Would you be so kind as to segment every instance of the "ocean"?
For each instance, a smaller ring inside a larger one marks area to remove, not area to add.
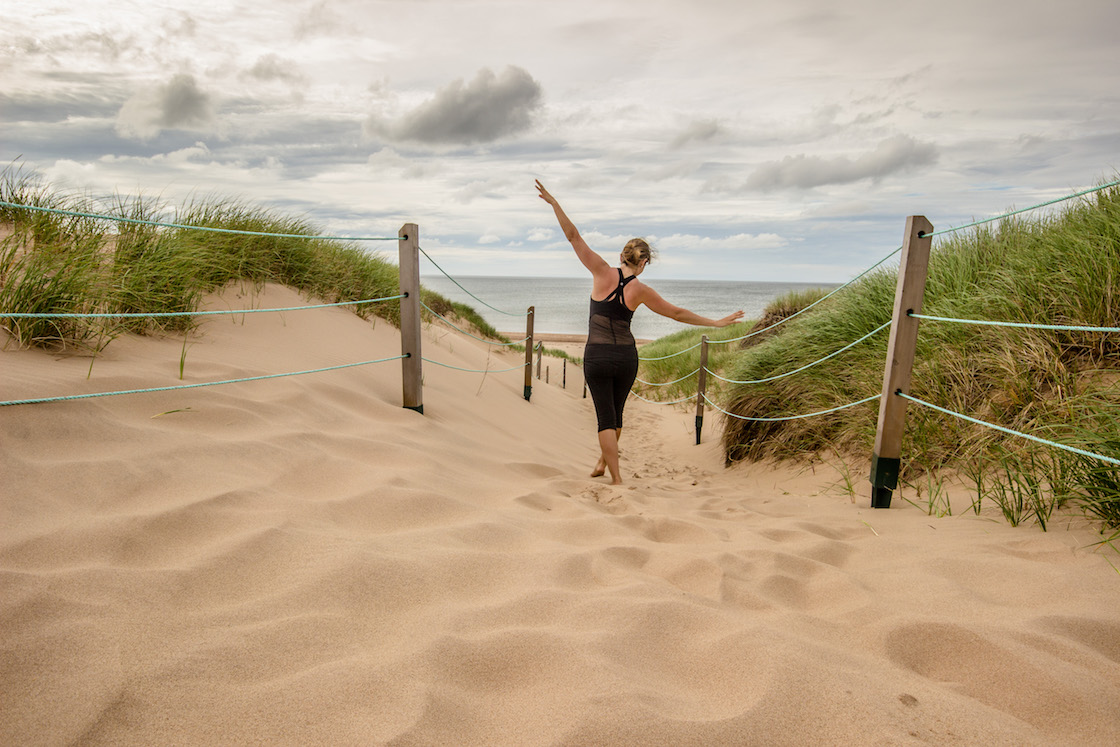
[[[539,333],[586,335],[591,284],[590,278],[548,278],[471,276],[455,277],[461,286],[493,309],[476,300],[443,275],[421,277],[422,285],[454,301],[470,305],[499,331],[509,333],[524,332],[524,315],[530,305],[535,307],[534,330]],[[669,302],[715,320],[741,308],[747,319],[758,319],[772,300],[788,292],[817,288],[833,289],[835,285],[815,283],[650,279],[648,284]],[[656,339],[689,327],[650,311],[644,305],[635,314],[631,328],[638,339]]]

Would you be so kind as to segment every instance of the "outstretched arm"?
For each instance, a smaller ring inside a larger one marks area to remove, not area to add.
[[[708,319],[686,309],[674,305],[665,300],[655,291],[647,285],[642,284],[639,289],[637,300],[644,304],[654,312],[685,324],[700,326],[717,327],[725,327],[739,321],[743,316],[743,311],[737,311],[727,316],[717,320]]]
[[[564,212],[559,203],[543,186],[537,179],[536,186],[542,199],[552,206],[560,226],[566,238],[571,244],[577,256],[585,267],[594,275],[611,270],[606,261],[589,247],[580,235],[577,228]]]

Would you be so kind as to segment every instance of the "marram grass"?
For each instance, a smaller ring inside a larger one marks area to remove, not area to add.
[[[3,312],[66,314],[186,312],[196,310],[204,296],[237,281],[256,285],[271,282],[287,285],[314,299],[335,303],[398,295],[398,268],[380,256],[345,241],[311,239],[321,231],[308,221],[235,200],[212,196],[173,208],[154,198],[116,196],[106,203],[57,191],[19,169],[8,167],[0,176],[0,199],[7,202],[125,218],[264,233],[294,234],[296,238],[246,235],[167,228],[53,214],[14,208],[0,208],[0,226],[7,234],[0,244],[0,324],[19,344],[97,351],[118,335],[190,331],[197,323],[192,317],[124,319],[53,319],[33,320],[5,318]],[[497,339],[497,333],[472,309],[424,289],[424,301],[469,322],[483,335]],[[378,316],[399,325],[399,303],[384,302],[350,307],[362,317]]]
[[[1120,335],[1113,333],[1039,331],[922,321],[910,393],[917,397],[960,413],[1115,458],[1120,458]],[[1120,327],[1120,188],[1109,187],[1045,217],[1018,216],[934,241],[922,313],[935,316],[1094,327]],[[1120,470],[1105,463],[1058,451],[909,404],[903,446],[903,480],[911,482],[928,473],[946,470],[976,476],[978,504],[996,505],[1012,523],[1028,520],[1045,528],[1057,506],[1080,505],[1107,528],[1120,531]],[[711,367],[732,380],[760,380],[808,365],[859,338],[891,319],[898,267],[883,267],[782,326],[757,345],[719,357]],[[712,399],[739,416],[771,418],[822,411],[880,393],[889,334],[884,330],[839,356],[799,374],[763,384],[724,385]],[[728,461],[812,457],[833,453],[870,464],[879,403],[874,401],[824,416],[779,422],[754,422],[725,417],[722,443]],[[690,352],[670,371],[658,371],[644,363],[642,379],[669,381],[697,366]],[[641,351],[663,355],[692,344],[698,335],[661,340]],[[694,379],[669,388],[673,400],[695,392]]]

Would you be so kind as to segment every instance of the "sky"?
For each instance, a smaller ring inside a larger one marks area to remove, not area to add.
[[[940,230],[1120,178],[1120,4],[1114,0],[940,0],[936,3],[872,0],[567,0],[553,3],[522,0],[97,0],[4,0],[0,39],[0,165],[39,176],[54,188],[103,200],[115,194],[147,196],[173,206],[208,197],[235,199],[304,218],[331,236],[395,236],[406,221],[418,223],[422,247],[451,275],[579,276],[584,272],[533,185],[538,178],[554,193],[590,245],[613,263],[627,238],[645,236],[659,252],[646,277],[843,283],[900,246],[906,215],[923,214]],[[395,243],[380,250],[395,261]]]

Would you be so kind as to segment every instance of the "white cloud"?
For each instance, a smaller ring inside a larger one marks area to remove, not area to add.
[[[655,248],[676,251],[699,252],[703,253],[774,249],[785,247],[790,243],[786,238],[774,233],[747,234],[741,233],[724,237],[713,237],[690,234],[675,234],[663,237],[652,237]]]

